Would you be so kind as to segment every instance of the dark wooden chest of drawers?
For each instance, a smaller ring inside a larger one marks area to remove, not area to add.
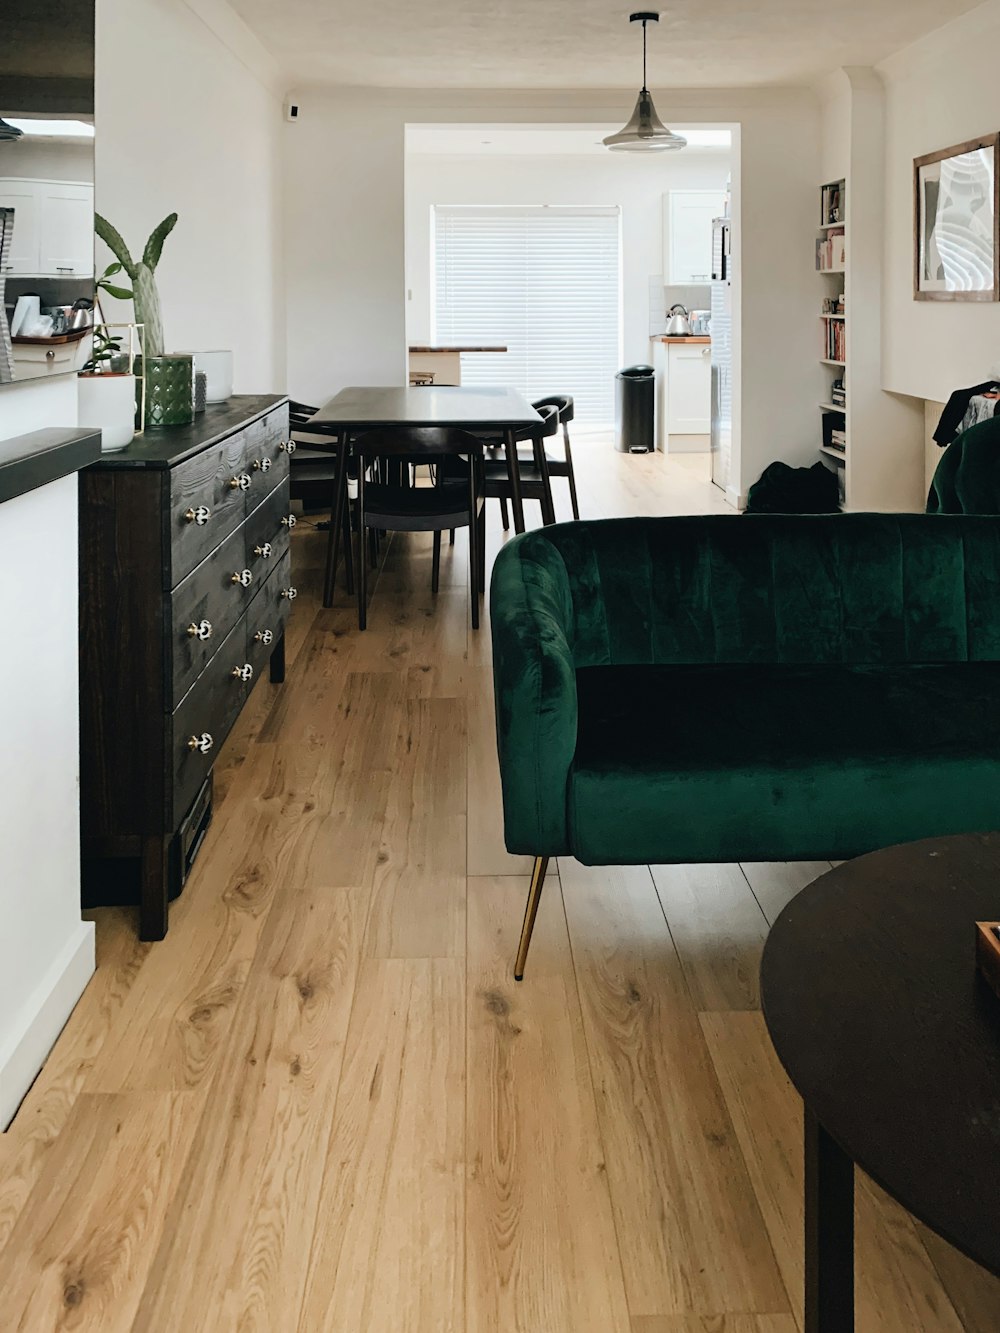
[[[110,454],[81,474],[81,805],[86,901],[102,901],[101,880],[119,882],[108,867],[133,867],[142,939],[160,939],[166,932],[168,899],[178,893],[211,814],[211,764],[263,670],[277,681],[284,676],[284,630],[295,591],[291,578],[287,399],[273,396],[239,396],[209,409],[189,427],[149,431],[120,454]]]

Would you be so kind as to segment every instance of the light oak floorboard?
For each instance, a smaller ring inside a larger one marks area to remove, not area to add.
[[[650,871],[697,1010],[750,1010],[759,1008],[759,974],[760,958],[768,925],[739,865],[653,865]]]
[[[400,707],[395,769],[375,872],[365,949],[368,957],[465,957],[466,784],[465,699],[418,698],[408,700]]]
[[[475,878],[469,883],[468,1044],[467,1328],[472,1333],[536,1333],[628,1333],[628,1314],[606,1169],[558,880],[554,876],[544,892],[534,933],[530,971],[522,984],[513,981],[511,968],[525,888],[521,879]]]
[[[618,1230],[631,1314],[784,1313],[789,1307],[760,1212],[647,867],[592,870],[563,857],[559,863]]]
[[[803,1278],[802,1214],[803,1210],[802,1104],[781,1069],[759,1013],[702,1014],[702,1025],[787,1289],[793,1294],[796,1312],[800,1315]],[[962,1327],[906,1214],[858,1173],[856,1238],[857,1316],[859,1333],[956,1333]]]
[[[297,1327],[315,1333],[363,1330],[367,1333],[444,1333],[464,1327],[464,1116],[465,1100],[464,963],[454,960],[365,960],[359,974],[340,1087],[327,1150],[304,1300]]]
[[[282,886],[265,927],[207,1109],[172,1204],[164,1234],[134,1326],[135,1333],[181,1328],[187,1333],[213,1333],[223,1327],[265,1333],[291,1326],[303,1294],[306,1255],[313,1240],[320,1183],[317,1165],[325,1151],[353,997],[366,897],[360,890],[304,889],[293,881]]]
[[[474,688],[470,689],[468,704],[468,870],[469,876],[530,874],[533,858],[526,856],[512,856],[504,846],[502,796],[498,763],[492,668],[480,667],[476,671]]]
[[[632,1321],[630,1333],[797,1333],[797,1325],[791,1315],[768,1315],[764,1316],[732,1314],[715,1316],[666,1316],[640,1317]]]
[[[138,1302],[183,1165],[188,1155],[203,1102],[195,1093],[157,1093],[96,1095],[84,1093],[76,1100],[65,1127],[47,1157],[30,1201],[15,1225],[0,1258],[0,1289],[3,1293],[3,1328],[11,1333],[71,1333],[126,1333],[131,1329]]]
[[[742,869],[767,920],[772,925],[785,906],[803,889],[830,869],[831,862],[813,862],[744,863]]]
[[[132,912],[110,908],[101,913],[101,928],[97,933],[97,970],[69,1019],[44,1067],[25,1097],[6,1133],[0,1136],[0,1250],[4,1244],[39,1175],[53,1143],[61,1133],[104,1045],[116,1016],[122,1011],[151,946],[138,941]]]

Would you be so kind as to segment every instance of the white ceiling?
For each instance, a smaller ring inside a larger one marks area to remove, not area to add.
[[[535,155],[558,156],[594,155],[609,156],[601,138],[620,129],[620,125],[578,127],[524,124],[520,125],[407,125],[406,148],[412,154],[480,156]],[[693,153],[707,153],[717,157],[727,155],[731,148],[731,132],[723,130],[705,130],[674,123],[670,127],[688,139],[687,158]]]
[[[415,88],[630,88],[641,79],[641,29],[627,22],[632,6],[595,0],[383,0],[230,0],[297,86],[320,83],[356,86]],[[649,85],[654,92],[671,87],[739,87],[806,83],[841,65],[871,64],[976,6],[979,0],[732,0],[672,0],[649,30]]]

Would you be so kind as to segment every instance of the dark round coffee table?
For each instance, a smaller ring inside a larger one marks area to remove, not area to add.
[[[761,976],[763,1013],[778,1056],[805,1103],[806,1333],[843,1333],[854,1328],[853,1171],[854,1163],[926,1225],[994,1274],[1000,1274],[1000,1002],[979,977],[975,967],[975,921],[1000,919],[1000,833],[932,839],[875,852],[832,870],[793,898],[774,924],[763,954]]]

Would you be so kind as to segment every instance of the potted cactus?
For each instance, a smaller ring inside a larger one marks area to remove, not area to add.
[[[141,368],[146,382],[146,426],[188,424],[193,418],[193,364],[191,355],[164,355],[163,326],[155,274],[165,240],[177,223],[177,213],[171,213],[149,235],[140,261],[134,261],[120,233],[101,214],[95,214],[95,231],[111,251],[117,262],[102,274],[101,287],[116,298],[133,301],[137,323],[144,326],[143,353]],[[131,290],[116,285],[108,280],[122,270],[131,282]]]

